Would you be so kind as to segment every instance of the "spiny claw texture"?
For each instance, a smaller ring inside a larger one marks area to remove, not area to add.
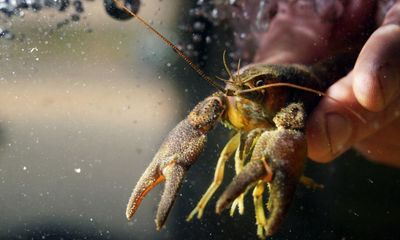
[[[236,175],[230,184],[223,193],[218,200],[216,206],[216,213],[219,214],[230,204],[242,193],[245,191],[248,186],[250,186],[260,179],[264,177],[267,173],[261,160],[253,160],[246,165],[240,174]]]
[[[160,183],[165,180],[165,187],[159,204],[155,221],[157,229],[161,228],[165,222],[171,208],[175,200],[182,183],[185,173],[188,169],[197,159],[205,146],[207,133],[215,124],[224,110],[223,99],[220,98],[218,94],[214,94],[197,105],[185,120],[180,122],[168,135],[152,161],[144,173],[139,180],[133,191],[128,203],[126,213],[127,218],[131,219],[137,210],[142,200],[150,190]]]

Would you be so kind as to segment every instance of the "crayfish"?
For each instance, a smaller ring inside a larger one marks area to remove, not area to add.
[[[236,210],[242,215],[244,211],[244,196],[252,190],[256,218],[257,234],[262,239],[275,233],[281,224],[288,211],[298,183],[302,182],[312,187],[322,187],[309,178],[302,176],[304,165],[307,158],[307,147],[305,133],[305,123],[308,115],[318,103],[318,99],[332,82],[348,71],[354,59],[344,53],[341,62],[331,59],[313,66],[293,65],[275,65],[253,64],[240,69],[235,73],[230,73],[224,57],[224,64],[230,78],[224,81],[227,86],[221,87],[209,78],[182,53],[179,49],[141,18],[127,9],[125,9],[161,38],[189,63],[202,77],[219,90],[196,105],[186,118],[182,121],[168,134],[154,158],[137,183],[127,205],[126,215],[128,219],[132,218],[146,194],[158,184],[165,181],[165,187],[158,208],[155,221],[158,231],[163,226],[173,205],[186,173],[199,157],[206,144],[207,134],[219,122],[235,132],[234,136],[227,142],[218,159],[213,181],[195,208],[189,215],[187,221],[194,217],[201,218],[206,205],[223,180],[225,164],[229,158],[234,155],[236,175],[217,201],[215,212],[220,213],[230,205],[232,216]],[[269,212],[266,216],[263,196],[267,188],[270,195],[266,207]],[[338,75],[326,74],[330,70]]]

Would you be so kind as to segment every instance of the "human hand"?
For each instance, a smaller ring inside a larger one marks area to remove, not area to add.
[[[346,76],[339,80],[328,89],[327,94],[340,102],[335,102],[328,98],[323,98],[310,117],[307,126],[307,138],[310,158],[319,162],[328,162],[353,146],[369,159],[395,166],[400,166],[400,103],[400,1],[394,4],[383,16],[383,20],[375,31],[370,35],[366,35],[367,39],[360,37],[365,32],[372,29],[370,20],[377,14],[376,1],[349,0],[345,5],[338,4],[325,14],[319,14],[305,1],[298,0],[293,6],[286,2],[281,2],[278,7],[279,11],[271,22],[270,29],[263,37],[260,43],[260,48],[255,58],[255,62],[278,63],[298,63],[311,64],[337,51],[360,42],[365,42],[352,71]],[[363,123],[343,108],[343,104],[347,105],[360,114],[368,123]],[[342,15],[334,21],[324,21],[323,17],[329,17],[333,15]]]

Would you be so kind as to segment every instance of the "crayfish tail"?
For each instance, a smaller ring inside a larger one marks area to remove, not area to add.
[[[177,196],[179,190],[182,184],[183,179],[185,174],[184,168],[180,166],[175,164],[171,164],[163,169],[163,174],[166,180],[165,185],[164,191],[161,197],[157,212],[155,221],[157,230],[160,230],[164,224],[173,205]]]
[[[134,189],[128,202],[126,212],[126,216],[129,221],[133,216],[140,205],[142,200],[146,196],[148,192],[165,179],[163,175],[161,175],[159,171],[158,165],[157,163],[153,161],[148,167],[139,180]]]
[[[267,172],[262,160],[257,160],[253,161],[250,161],[243,169],[232,181],[228,186],[221,196],[217,202],[216,207],[216,213],[219,214],[229,205],[241,194],[246,191],[246,189],[260,179],[267,175]]]

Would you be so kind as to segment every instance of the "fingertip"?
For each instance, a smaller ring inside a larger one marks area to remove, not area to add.
[[[386,14],[383,21],[382,25],[395,24],[400,26],[400,3],[399,1],[393,5]]]
[[[324,99],[310,117],[307,124],[307,132],[308,154],[311,159],[318,162],[325,163],[334,159],[349,148],[351,144],[351,140],[353,133],[353,124],[350,118],[340,110],[340,106],[336,106],[337,104]]]
[[[373,112],[378,112],[382,110],[385,106],[385,102],[383,94],[382,89],[377,78],[374,73],[370,73],[358,72],[360,73],[355,72],[354,77],[353,90],[355,96],[360,105],[361,105],[366,109]]]
[[[381,27],[372,35],[363,48],[357,60],[353,73],[354,80],[353,85],[354,94],[358,102],[366,109],[373,112],[379,112],[386,108],[395,98],[398,93],[400,85],[400,72],[398,69],[400,62],[400,27],[394,24],[390,24]]]
[[[307,126],[306,133],[308,149],[308,157],[313,160],[317,162],[324,163],[331,161],[334,157],[329,156],[329,152],[330,146],[329,142],[326,136],[326,131],[324,127],[324,120],[322,116],[317,112],[316,112],[310,116],[307,122]]]
[[[353,76],[354,76],[353,88],[354,94],[358,102],[367,110],[374,112],[379,112],[385,109],[395,98],[398,94],[399,89],[400,85],[400,72],[398,69],[398,67],[388,63],[382,63],[379,67],[371,68],[367,70],[358,68],[354,70]]]

